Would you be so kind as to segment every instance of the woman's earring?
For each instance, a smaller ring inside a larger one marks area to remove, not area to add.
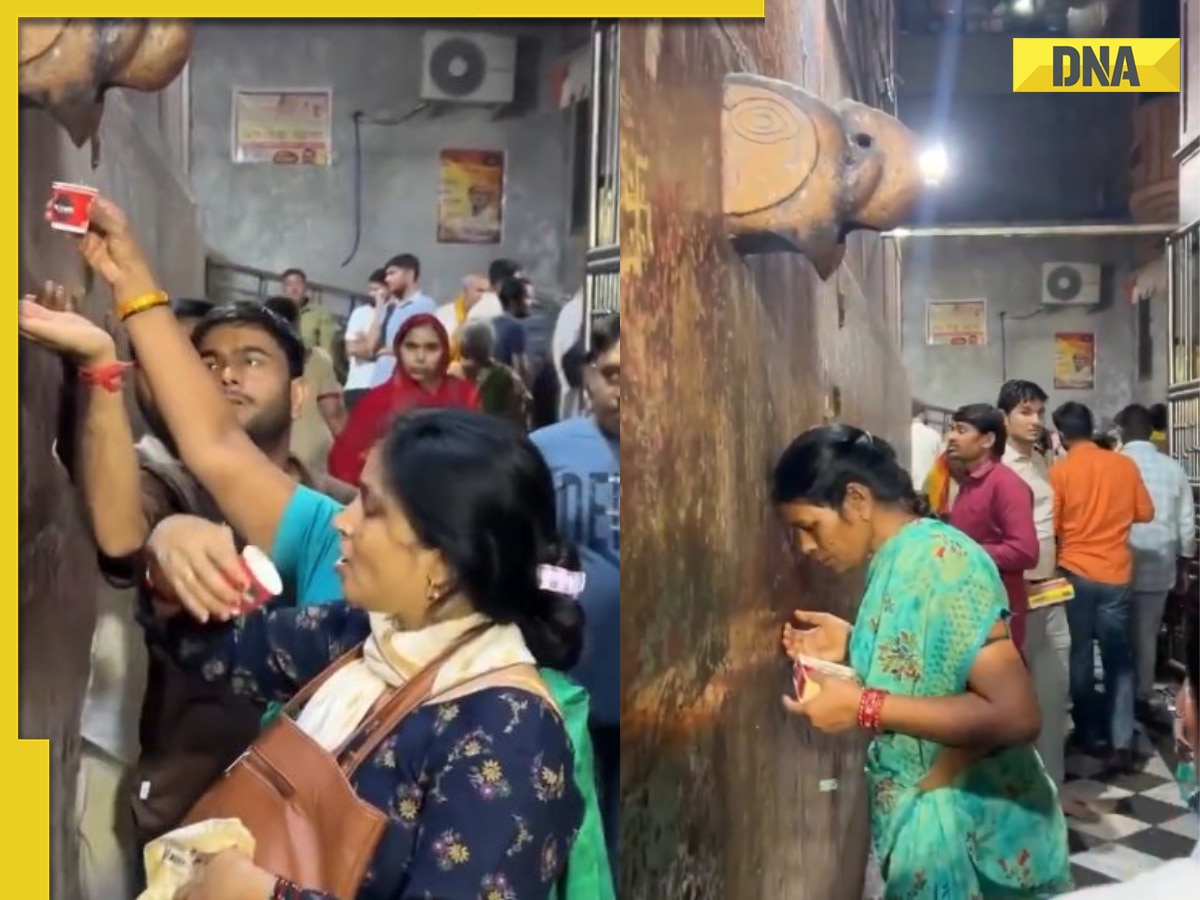
[[[441,593],[434,581],[432,575],[427,575],[426,599],[428,604],[432,605],[438,601]]]

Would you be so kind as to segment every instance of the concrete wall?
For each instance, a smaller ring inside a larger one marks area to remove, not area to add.
[[[900,118],[916,132],[946,145],[951,166],[951,174],[926,205],[923,218],[943,222],[1076,220],[1123,215],[1127,197],[1128,155],[1133,142],[1133,95],[1083,94],[1064,95],[1012,94],[1011,36],[983,35],[940,36],[904,34],[896,39]]]
[[[779,626],[797,604],[854,617],[862,573],[838,579],[793,564],[769,503],[769,474],[780,451],[800,432],[834,415],[895,440],[902,454],[908,452],[909,384],[884,318],[888,300],[876,290],[884,257],[874,236],[856,241],[837,277],[819,283],[807,259],[786,253],[744,259],[732,250],[721,216],[720,121],[724,75],[749,69],[796,83],[830,100],[846,95],[849,82],[824,2],[768,0],[765,22],[621,23],[621,291],[625,317],[624,501],[633,508],[622,558],[621,661],[621,897],[625,900],[861,900],[868,838],[862,743],[847,735],[830,738],[789,718],[778,703],[789,676],[777,647]],[[882,53],[888,35],[867,35],[861,45]],[[838,284],[845,295],[845,323],[838,325]],[[837,791],[820,791],[827,778],[839,779]]]
[[[51,900],[75,900],[80,896],[76,873],[78,841],[75,819],[75,784],[79,763],[81,710],[90,667],[89,652],[96,619],[131,625],[132,603],[129,595],[100,588],[92,548],[64,474],[50,457],[62,401],[62,366],[56,358],[22,341],[19,353],[19,471],[20,737],[50,740],[51,788]],[[57,125],[39,111],[23,111],[20,117],[20,289],[27,292],[46,279],[58,280],[81,297],[81,308],[98,321],[112,307],[108,290],[94,287],[70,241],[46,228],[42,215],[51,180],[64,179],[93,184],[126,208],[165,287],[178,294],[199,292],[203,281],[203,253],[194,201],[177,169],[162,107],[156,98],[110,92],[99,139],[100,165],[92,169],[89,148],[75,149]],[[143,646],[136,629],[115,628],[128,638],[128,647],[109,651],[130,660],[135,677],[129,684],[134,695],[141,680],[136,666]],[[171,108],[170,90],[159,97]]]
[[[1007,377],[1034,380],[1051,393],[1051,405],[1072,399],[1089,404],[1098,417],[1111,416],[1145,392],[1151,395],[1154,387],[1138,384],[1136,364],[1136,310],[1128,300],[1133,248],[1125,239],[940,238],[912,238],[903,242],[903,296],[904,360],[913,384],[921,385],[920,396],[928,402],[951,408],[971,402],[994,402],[1003,377],[1000,314],[1007,313]],[[1052,261],[1105,263],[1110,267],[1103,283],[1104,301],[1100,307],[1041,311],[1041,264]],[[926,346],[927,300],[988,299],[988,345],[982,348]],[[1090,331],[1096,333],[1097,361],[1096,391],[1053,390],[1054,333],[1060,331]],[[1153,319],[1164,337],[1157,347],[1165,348],[1165,295],[1161,288],[1151,301],[1163,312]],[[1165,385],[1165,373],[1159,373],[1159,382]]]
[[[345,269],[341,265],[353,246],[355,192],[353,111],[392,117],[410,109],[419,99],[424,23],[418,26],[387,20],[307,23],[274,21],[201,21],[191,64],[191,179],[203,202],[204,234],[213,250],[235,262],[276,271],[298,264],[315,280],[357,290],[372,270],[399,252],[413,252],[422,260],[424,289],[441,300],[453,297],[464,274],[484,270],[491,259],[507,255],[522,261],[539,286],[571,291],[582,281],[574,265],[563,271],[569,216],[571,141],[570,116],[550,105],[548,67],[557,56],[553,26],[526,25],[523,30],[549,36],[540,53],[539,107],[527,117],[495,122],[486,110],[455,110],[435,119],[423,114],[399,126],[362,126],[363,220],[360,250]],[[233,165],[231,161],[231,105],[234,86],[253,88],[332,87],[335,149],[331,168]],[[438,153],[444,148],[495,149],[507,152],[503,244],[482,246],[436,244]],[[455,29],[477,28],[471,23],[456,23]]]

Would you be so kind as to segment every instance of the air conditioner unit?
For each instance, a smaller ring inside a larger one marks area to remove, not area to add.
[[[423,35],[423,51],[424,61],[421,94],[421,100],[503,106],[514,100],[517,43],[515,38],[475,32],[455,32],[428,30]]]
[[[1044,264],[1042,268],[1042,305],[1049,307],[1080,306],[1095,306],[1101,303],[1101,285],[1102,269],[1100,265],[1084,263],[1053,262]]]

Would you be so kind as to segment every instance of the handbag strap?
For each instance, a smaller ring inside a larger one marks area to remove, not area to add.
[[[339,753],[342,768],[347,777],[351,777],[366,759],[372,755],[385,738],[389,736],[406,716],[429,698],[435,679],[443,664],[463,647],[491,627],[491,623],[484,623],[468,630],[403,685],[392,692],[391,696],[368,715],[343,747],[352,745],[356,739],[361,738],[357,746],[343,755]]]
[[[294,719],[296,713],[315,693],[322,686],[338,671],[362,656],[364,642],[360,642],[335,660],[315,677],[305,684],[286,704],[280,713]]]

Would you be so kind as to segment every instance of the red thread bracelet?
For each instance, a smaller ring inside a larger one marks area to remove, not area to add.
[[[879,733],[880,729],[882,706],[887,696],[886,692],[871,688],[865,688],[861,694],[857,717],[858,723],[863,729],[874,733]]]
[[[78,374],[80,384],[99,387],[110,393],[119,393],[123,385],[123,376],[126,371],[133,367],[133,362],[115,361],[97,366],[80,368]]]

